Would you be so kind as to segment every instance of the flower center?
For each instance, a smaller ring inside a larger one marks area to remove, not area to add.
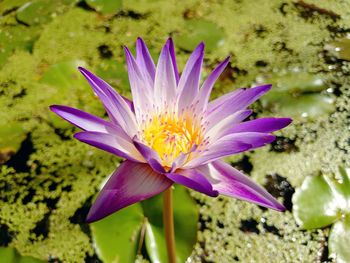
[[[182,118],[171,116],[168,114],[163,114],[149,119],[148,124],[145,125],[143,130],[143,141],[158,153],[162,161],[162,165],[165,167],[171,167],[174,160],[181,153],[186,153],[190,152],[193,146],[201,144],[202,137],[200,125],[195,123],[192,118]]]

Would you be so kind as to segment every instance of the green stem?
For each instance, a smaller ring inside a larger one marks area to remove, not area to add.
[[[168,262],[171,263],[176,263],[176,259],[175,240],[174,226],[173,211],[173,202],[172,198],[173,194],[173,190],[170,186],[163,194],[163,220],[165,232],[166,245],[167,249],[168,257]]]

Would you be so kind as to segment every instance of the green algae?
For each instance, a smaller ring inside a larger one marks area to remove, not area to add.
[[[16,123],[26,131],[27,140],[33,144],[27,155],[21,157],[24,161],[22,169],[5,163],[0,170],[0,223],[6,225],[14,234],[7,246],[15,248],[22,254],[45,260],[60,260],[64,262],[82,262],[91,260],[96,254],[88,225],[84,223],[84,217],[102,181],[115,169],[120,160],[101,151],[74,141],[71,136],[77,130],[68,125],[57,125],[47,107],[53,103],[73,106],[103,117],[105,112],[92,91],[83,89],[83,94],[73,87],[69,90],[62,92],[63,86],[43,81],[45,74],[55,65],[69,61],[82,60],[87,64],[87,68],[104,76],[122,95],[130,95],[126,76],[122,45],[133,46],[137,37],[142,35],[155,58],[167,36],[186,34],[188,20],[204,20],[214,24],[223,31],[224,40],[220,46],[210,50],[205,59],[205,76],[221,60],[228,55],[232,55],[231,65],[216,85],[214,97],[239,87],[253,86],[261,75],[273,74],[277,76],[296,67],[305,70],[313,77],[321,78],[325,87],[333,93],[335,109],[312,120],[301,119],[294,122],[292,126],[279,133],[280,138],[287,138],[294,142],[292,150],[275,151],[270,145],[247,155],[253,168],[250,173],[253,179],[264,185],[267,175],[278,174],[287,179],[294,188],[300,186],[305,177],[319,172],[334,172],[340,164],[349,162],[349,153],[347,118],[350,82],[346,76],[350,71],[350,64],[345,61],[328,61],[324,53],[324,46],[335,38],[341,39],[350,25],[348,21],[350,5],[343,1],[310,1],[306,2],[339,15],[337,18],[292,2],[278,1],[257,1],[254,5],[248,1],[186,1],[180,5],[165,1],[148,1],[124,0],[121,12],[114,16],[102,16],[96,12],[72,5],[37,26],[25,26],[17,23],[18,7],[22,6],[23,1],[3,1],[0,5],[3,9],[0,24],[2,34],[19,30],[18,41],[12,41],[1,35],[7,41],[1,42],[0,71],[0,119],[5,123]],[[212,199],[193,193],[200,204],[200,217],[199,238],[189,262],[211,261],[216,262],[312,262],[320,259],[328,235],[328,231],[300,231],[289,210],[284,214],[263,210],[253,205],[226,198]],[[179,67],[183,68],[189,52],[175,42]],[[245,229],[241,224],[252,219],[256,222],[256,230]],[[261,115],[272,115],[269,110],[264,110],[258,102],[254,107]],[[104,45],[113,53],[108,58],[104,57],[99,48]],[[242,155],[227,159],[235,163],[240,162]],[[273,115],[282,115],[278,108]],[[321,89],[312,91],[319,96]],[[140,256],[137,261],[145,261]]]

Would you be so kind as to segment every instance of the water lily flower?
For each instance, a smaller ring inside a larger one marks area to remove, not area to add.
[[[99,220],[127,206],[146,199],[165,191],[175,183],[181,184],[189,188],[212,197],[220,194],[244,200],[283,212],[284,207],[279,203],[265,190],[239,171],[221,159],[227,156],[258,148],[272,142],[276,137],[270,133],[285,127],[292,122],[290,118],[263,118],[245,121],[252,111],[246,108],[271,89],[271,84],[245,89],[238,89],[214,100],[208,101],[214,84],[229,62],[229,56],[217,66],[201,85],[200,84],[204,52],[204,44],[200,43],[190,56],[180,77],[177,67],[173,41],[168,39],[161,52],[157,65],[155,65],[143,40],[138,38],[136,44],[136,59],[126,46],[124,47],[133,101],[129,100],[119,94],[107,83],[84,68],[79,69],[103,104],[109,117],[108,121],[77,109],[65,106],[52,105],[51,110],[64,119],[83,130],[73,135],[76,139],[125,159],[108,180],[91,208],[87,218],[88,223]]]

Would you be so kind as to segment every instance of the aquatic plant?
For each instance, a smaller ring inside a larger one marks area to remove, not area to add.
[[[244,121],[253,111],[246,108],[267,92],[272,85],[264,85],[249,89],[238,89],[209,103],[209,97],[215,82],[229,62],[229,57],[219,64],[208,77],[200,88],[200,77],[204,54],[204,43],[200,43],[192,53],[180,77],[177,67],[173,42],[170,38],[163,47],[156,68],[144,41],[138,37],[136,44],[136,60],[128,49],[124,46],[133,100],[132,102],[120,95],[104,81],[84,68],[79,68],[103,104],[109,117],[109,122],[85,112],[65,106],[53,105],[49,108],[65,120],[84,130],[74,135],[76,139],[126,159],[116,170],[105,185],[91,208],[87,217],[88,222],[97,221],[125,207],[164,192],[164,223],[169,258],[170,262],[176,262],[174,238],[172,193],[171,184],[178,183],[212,197],[222,194],[245,200],[283,212],[285,207],[279,203],[265,190],[228,164],[224,163],[221,158],[263,146],[274,141],[275,136],[269,134],[292,123],[290,118],[262,118],[248,121]]]

